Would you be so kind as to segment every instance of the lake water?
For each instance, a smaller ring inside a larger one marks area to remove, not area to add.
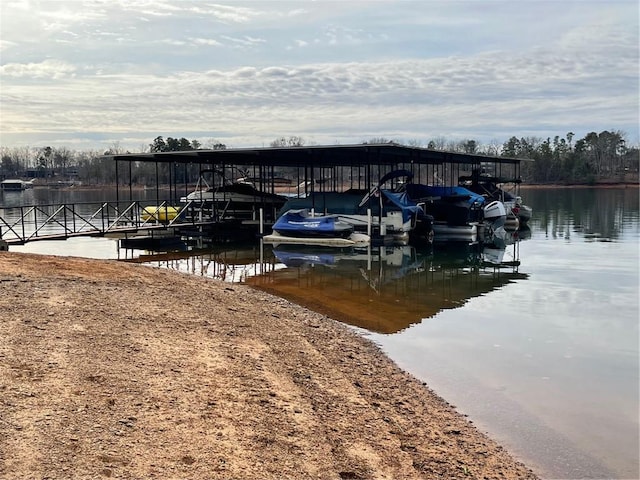
[[[535,210],[529,229],[521,231],[503,251],[471,245],[434,245],[426,249],[376,247],[369,250],[319,250],[276,248],[255,244],[158,255],[120,248],[116,239],[77,238],[63,242],[33,242],[10,250],[136,261],[233,282],[245,282],[300,302],[353,326],[381,347],[399,365],[422,380],[542,476],[548,478],[639,478],[639,361],[638,352],[640,208],[637,188],[583,189],[523,189],[524,202]],[[4,207],[27,201],[49,203],[53,194],[59,202],[72,193],[35,191],[0,196],[0,215],[10,215]],[[108,193],[74,191],[72,201],[107,200]],[[156,192],[146,192],[147,198],[154,199]]]

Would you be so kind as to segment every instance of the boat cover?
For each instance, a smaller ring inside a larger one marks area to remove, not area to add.
[[[415,202],[411,200],[406,192],[397,193],[386,190],[381,190],[382,195],[392,204],[402,212],[403,222],[407,222],[412,218],[418,218],[422,215],[424,215],[422,208],[418,206]]]
[[[378,197],[371,196],[366,204],[362,206],[359,205],[363,198],[361,193],[315,192],[304,198],[289,199],[281,209],[279,214],[284,215],[288,210],[306,209],[314,209],[318,212],[329,212],[334,215],[365,215],[369,207],[373,216],[380,215],[380,202]],[[394,210],[401,210],[403,213],[403,222],[410,220],[412,214],[416,214],[420,215],[422,211],[410,197],[405,192],[397,193],[382,189],[380,191],[386,201],[385,211]]]
[[[432,186],[420,184],[415,184],[411,183],[406,185],[406,191],[411,199],[417,200],[432,197],[440,198],[449,201],[465,201],[470,206],[476,203],[481,205],[485,203],[485,198],[481,195],[473,192],[461,186]]]
[[[353,231],[353,226],[339,220],[336,215],[332,215],[311,217],[307,209],[290,210],[280,216],[273,226],[273,230],[283,235],[287,235],[299,237],[332,236],[343,236]]]

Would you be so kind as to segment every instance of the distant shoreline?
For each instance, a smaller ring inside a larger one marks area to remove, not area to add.
[[[605,181],[591,184],[565,184],[551,183],[547,184],[543,183],[521,183],[519,186],[524,189],[543,188],[617,188],[640,187],[640,182],[603,182]],[[156,186],[134,185],[131,186],[127,185],[105,184],[78,184],[61,186],[55,183],[48,184],[46,183],[34,183],[34,188],[53,188],[62,190],[73,189],[79,189],[86,190],[108,188],[114,188],[118,187],[122,190],[154,190]],[[164,190],[173,188],[169,185],[163,184],[156,187],[159,189]],[[181,190],[185,185],[181,185],[177,190]]]
[[[520,184],[520,189],[537,189],[548,188],[559,189],[564,188],[568,189],[589,188],[636,188],[640,187],[640,183],[620,182],[622,183],[607,183],[585,184],[566,184],[568,185],[560,184]]]

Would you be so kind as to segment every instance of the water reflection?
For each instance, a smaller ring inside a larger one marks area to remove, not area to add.
[[[325,251],[281,246],[274,249],[274,256],[288,268],[278,269],[247,279],[247,283],[302,304],[343,322],[378,333],[393,334],[433,316],[442,310],[461,307],[471,298],[485,294],[517,279],[526,279],[527,275],[518,272],[517,248],[513,245],[509,252],[483,248],[478,244],[458,244],[455,249],[449,244],[448,248],[380,247],[339,251]]]
[[[519,249],[517,233],[512,233],[512,243],[503,249],[485,247],[481,244],[453,243],[418,249],[411,246],[388,246],[357,248],[330,248],[283,245],[273,247],[266,245],[250,245],[243,248],[197,248],[186,251],[136,253],[132,250],[126,252],[121,259],[130,262],[144,263],[230,282],[243,282],[306,306],[343,322],[378,333],[390,334],[398,332],[443,310],[461,307],[471,298],[486,294],[516,280],[526,279],[529,275],[519,272]]]
[[[35,203],[34,196],[34,189],[29,189],[21,191],[0,190],[0,207],[9,208],[19,207],[21,206],[33,204]]]
[[[37,186],[33,188],[20,191],[8,191],[0,190],[0,207],[8,208],[38,205],[58,205],[69,203],[113,202],[117,200],[124,201],[147,201],[168,200],[172,193],[167,190],[143,189],[139,188],[129,192],[129,188],[101,187],[92,188],[88,187],[71,187],[59,188],[43,186]]]
[[[634,187],[597,189],[593,188],[569,188],[549,190],[545,189],[538,189],[526,190],[527,201],[536,206],[536,213],[531,223],[537,231],[543,232],[547,238],[563,238],[568,241],[583,238],[588,241],[617,241],[625,230],[634,226],[637,231],[638,219],[638,188]]]

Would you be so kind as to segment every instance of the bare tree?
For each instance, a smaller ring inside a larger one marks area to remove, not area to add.
[[[296,136],[291,136],[287,138],[283,136],[283,137],[278,138],[271,142],[270,146],[275,148],[290,147],[299,147],[304,146],[306,142],[302,137]]]
[[[434,150],[439,150],[441,151],[446,149],[446,147],[447,143],[448,143],[446,138],[442,136],[440,136],[433,139],[428,142],[427,148]]]

